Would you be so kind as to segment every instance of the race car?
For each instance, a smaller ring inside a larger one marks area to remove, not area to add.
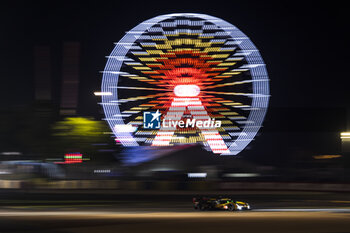
[[[230,198],[210,198],[202,197],[200,198],[193,198],[193,200],[194,208],[200,210],[227,210],[231,211],[242,210],[251,210],[250,205],[246,202],[239,201],[235,201]]]

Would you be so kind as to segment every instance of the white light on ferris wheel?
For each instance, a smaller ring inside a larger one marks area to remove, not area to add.
[[[193,97],[198,96],[200,92],[200,88],[196,85],[176,85],[174,89],[174,94],[179,97]]]

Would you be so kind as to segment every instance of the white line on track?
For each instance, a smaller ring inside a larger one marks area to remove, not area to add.
[[[292,209],[288,208],[285,208],[281,209],[254,209],[251,211],[264,212],[350,212],[350,209],[346,209],[342,208],[343,209],[333,208],[307,208],[309,209],[303,208],[294,208]]]

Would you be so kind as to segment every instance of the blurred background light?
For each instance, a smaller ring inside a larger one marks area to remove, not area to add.
[[[188,174],[188,178],[206,178],[207,177],[207,173],[188,173],[187,176]]]
[[[257,173],[227,173],[222,176],[224,177],[234,177],[239,178],[252,177],[256,177],[261,175]]]
[[[312,157],[315,159],[330,159],[343,157],[340,155],[316,155]]]
[[[94,95],[97,96],[110,96],[113,94],[110,92],[94,92]]]
[[[16,152],[12,151],[14,152],[1,152],[0,154],[3,155],[22,155],[22,153],[20,152]]]
[[[341,137],[342,141],[344,139],[350,140],[350,132],[343,132],[341,133]]]

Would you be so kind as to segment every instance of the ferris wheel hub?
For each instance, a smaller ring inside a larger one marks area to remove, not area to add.
[[[200,88],[196,85],[176,85],[174,89],[174,94],[179,97],[193,97],[198,96],[200,92]]]

